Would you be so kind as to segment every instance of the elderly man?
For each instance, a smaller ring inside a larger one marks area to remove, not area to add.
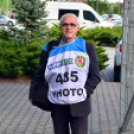
[[[75,37],[79,29],[79,26],[77,18],[74,14],[69,13],[62,16],[60,20],[60,29],[62,33],[62,38],[56,41],[52,41],[53,48],[49,53],[49,57],[45,56],[48,49],[48,44],[44,46],[41,56],[40,65],[38,70],[34,78],[34,81],[39,81],[45,78],[45,80],[49,81],[49,89],[48,98],[51,103],[51,115],[53,123],[54,129],[54,134],[69,134],[71,129],[72,134],[88,134],[88,116],[91,111],[90,100],[90,96],[93,92],[97,85],[100,81],[99,68],[95,51],[94,46],[92,43],[85,42],[85,40],[81,38]],[[32,104],[31,96],[31,92],[29,98]],[[30,88],[33,88],[32,84]]]

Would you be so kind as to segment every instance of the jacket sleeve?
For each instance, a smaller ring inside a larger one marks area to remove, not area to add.
[[[42,52],[40,56],[40,62],[39,67],[34,77],[32,78],[29,92],[29,99],[30,99],[32,95],[32,91],[36,88],[37,84],[37,83],[42,82],[46,81],[45,80],[44,75],[47,62],[48,54],[48,52],[44,50],[42,50]]]
[[[89,56],[89,70],[87,80],[84,87],[87,91],[88,96],[89,95],[93,94],[93,91],[96,87],[99,82],[100,84],[101,79],[100,76],[100,72],[97,60],[96,52],[93,44],[91,43],[86,43],[86,46],[87,52]]]

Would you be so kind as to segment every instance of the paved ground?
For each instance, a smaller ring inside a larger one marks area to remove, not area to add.
[[[50,113],[48,112],[44,112],[37,108],[32,106],[31,105],[28,100],[28,96],[29,84],[27,84],[23,82],[11,82],[1,81],[0,84],[0,134],[53,134],[52,124],[51,119]],[[119,89],[120,84],[119,83],[105,82],[102,80],[103,81],[99,84],[91,98],[92,102],[92,114],[90,114],[89,119],[89,134],[117,134],[117,132],[119,124]]]
[[[53,134],[53,131],[51,117],[49,112],[45,112],[35,107],[34,107],[29,103],[28,98],[29,83],[25,81],[8,81],[2,80],[4,81],[0,81],[0,134]],[[92,108],[92,112],[89,117],[89,131],[88,129],[89,134],[117,134],[119,126],[119,111],[120,89],[120,83],[108,82],[109,81],[113,81],[113,72],[108,68],[112,68],[113,61],[109,60],[110,65],[106,69],[101,71],[102,79],[101,83],[98,85],[94,93],[91,97]],[[110,51],[108,48],[109,57],[110,55],[112,59],[114,51]]]

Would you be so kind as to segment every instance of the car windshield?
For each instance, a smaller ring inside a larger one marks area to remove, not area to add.
[[[100,22],[103,21],[103,20],[100,15],[95,12],[94,13],[96,17]]]
[[[9,19],[9,17],[2,15],[4,18]]]
[[[108,15],[107,14],[103,14],[102,17],[108,17]]]

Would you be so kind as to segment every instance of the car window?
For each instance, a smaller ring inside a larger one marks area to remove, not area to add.
[[[95,18],[94,14],[91,13],[93,12],[87,11],[83,11],[83,16],[85,20],[95,21],[96,20],[96,16]]]
[[[0,17],[0,18],[4,18],[1,14]]]
[[[104,17],[109,18],[109,17],[107,14],[103,14],[102,17]]]
[[[76,15],[78,18],[79,12],[79,10],[71,10],[63,9],[59,9],[58,18],[59,21],[62,16],[63,15],[67,13],[72,13]]]

